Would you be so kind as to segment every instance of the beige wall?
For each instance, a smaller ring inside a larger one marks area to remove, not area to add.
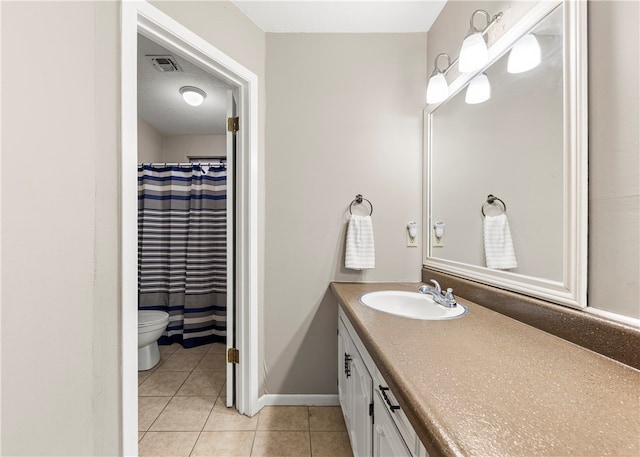
[[[421,171],[422,125],[426,75],[425,47],[427,34],[267,34],[267,88],[269,100],[267,112],[267,193],[265,304],[265,354],[266,392],[270,394],[336,393],[336,339],[337,311],[335,299],[328,290],[329,281],[417,281],[420,273],[420,248],[405,248],[405,228],[408,221],[421,219]],[[376,269],[359,272],[344,269],[344,239],[349,204],[359,192],[374,204],[373,220],[376,246]]]
[[[163,136],[158,132],[149,124],[140,117],[138,119],[138,162],[143,163],[164,162],[162,151],[163,141]]]
[[[226,157],[226,135],[164,135],[162,142],[162,161],[167,162],[184,162],[188,161],[188,157],[209,157],[213,156],[217,157],[221,156]]]
[[[146,163],[165,162],[187,162],[189,157],[226,157],[226,135],[162,135],[149,124],[141,118],[138,118],[138,162]]]
[[[596,308],[640,319],[640,240],[640,216],[639,111],[640,101],[638,80],[639,76],[640,40],[639,33],[639,2],[615,1],[589,1],[589,8],[589,177],[589,305]],[[455,57],[468,26],[469,15],[477,8],[484,7],[492,14],[500,10],[510,12],[496,29],[494,35],[501,32],[529,9],[532,2],[456,2],[447,3],[428,35],[429,73],[433,67],[433,59],[440,52],[446,52]],[[447,79],[451,82],[456,74]]]
[[[2,455],[116,455],[119,447],[118,272],[118,182],[118,145],[119,9],[116,3],[2,2],[2,226]]]
[[[589,306],[621,314],[640,318],[640,94],[640,3],[636,1],[590,1],[588,10],[590,34],[589,43],[589,168]]]

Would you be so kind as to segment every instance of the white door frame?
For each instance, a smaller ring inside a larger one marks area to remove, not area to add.
[[[252,416],[259,411],[258,392],[258,193],[258,79],[256,75],[200,37],[145,1],[122,1],[121,14],[121,150],[120,178],[121,192],[121,299],[121,393],[122,455],[138,455],[137,310],[137,57],[137,34],[140,33],[172,51],[179,52],[181,56],[237,88],[240,129],[237,135],[237,156],[236,167],[237,185],[236,214],[236,343],[241,355],[236,372],[236,407],[240,413]]]

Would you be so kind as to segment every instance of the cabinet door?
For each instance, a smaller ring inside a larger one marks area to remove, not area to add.
[[[353,451],[355,457],[367,457],[371,456],[371,449],[372,441],[371,437],[372,429],[372,419],[370,413],[370,405],[372,401],[372,379],[367,369],[354,346],[354,355],[351,364],[351,394],[352,406],[351,413],[352,417],[351,440]]]
[[[373,447],[373,453],[374,457],[411,457],[411,453],[407,448],[389,413],[384,401],[377,392],[374,396]]]
[[[347,430],[351,430],[351,411],[352,407],[350,402],[349,389],[351,357],[349,353],[350,349],[348,342],[350,338],[341,320],[339,320],[338,331],[338,386],[339,400],[345,421]]]

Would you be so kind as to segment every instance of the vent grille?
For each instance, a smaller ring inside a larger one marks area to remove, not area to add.
[[[146,57],[157,71],[164,72],[181,72],[183,71],[173,56],[169,55],[146,55]]]

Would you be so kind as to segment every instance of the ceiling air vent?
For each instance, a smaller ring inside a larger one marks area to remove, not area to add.
[[[161,72],[181,72],[183,71],[173,56],[169,55],[146,55],[145,57],[149,60],[155,69]]]

